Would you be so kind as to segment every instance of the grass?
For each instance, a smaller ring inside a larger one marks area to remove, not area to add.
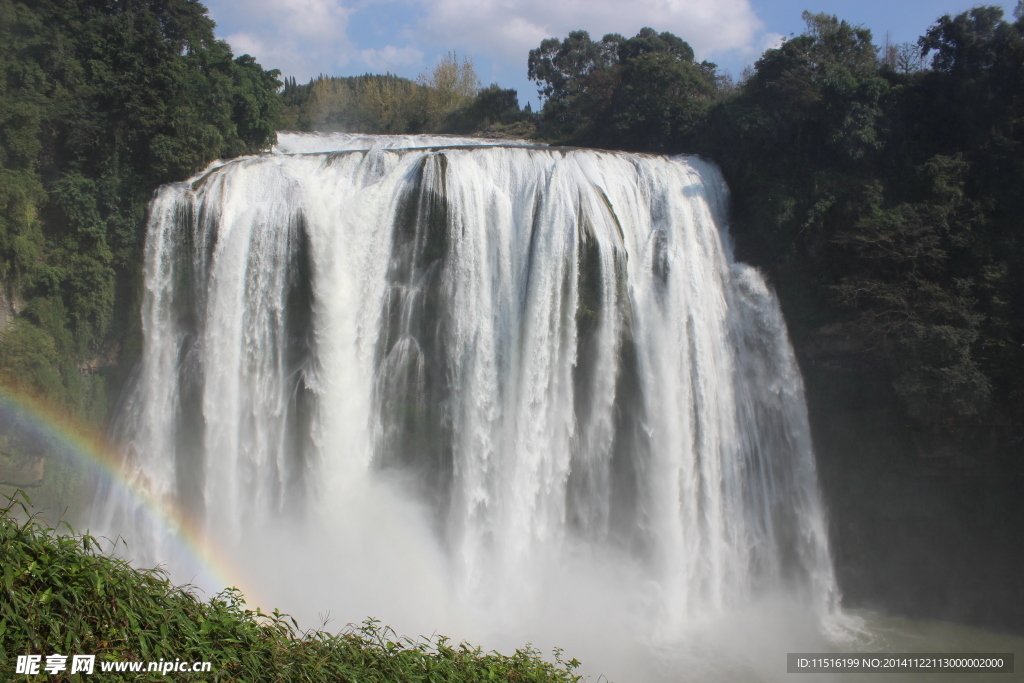
[[[101,661],[210,661],[210,673],[170,672],[173,681],[329,681],[339,683],[453,683],[495,681],[530,683],[581,683],[576,659],[565,662],[556,649],[554,663],[543,660],[539,652],[528,646],[509,656],[461,643],[455,646],[445,637],[409,639],[371,619],[338,634],[317,630],[301,631],[294,619],[275,610],[272,614],[247,609],[240,591],[231,588],[204,602],[187,586],[174,586],[162,569],[140,570],[102,551],[95,537],[76,533],[64,523],[62,532],[29,514],[30,499],[17,491],[0,511],[0,681],[14,680],[109,681],[170,680],[159,673],[100,673]],[[14,674],[18,655],[49,655],[96,654],[96,673],[27,676]],[[15,513],[20,509],[28,521],[20,521]]]

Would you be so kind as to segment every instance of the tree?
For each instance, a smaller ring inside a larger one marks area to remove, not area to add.
[[[256,152],[273,145],[279,105],[277,71],[265,71],[249,56],[234,58],[225,42],[216,40],[205,7],[194,0],[35,0],[0,0],[0,271],[7,310],[18,300],[18,323],[0,342],[0,374],[25,370],[24,341],[47,337],[54,351],[33,357],[48,359],[60,381],[59,391],[51,382],[36,381],[37,390],[74,411],[100,410],[104,407],[103,378],[88,370],[98,355],[112,355],[137,324],[127,312],[134,309],[146,204],[158,184],[188,177],[216,158]],[[39,370],[36,378],[52,376]]]
[[[636,36],[627,39],[618,34],[608,34],[595,43],[586,31],[572,31],[564,41],[554,38],[543,41],[538,49],[531,50],[528,61],[528,77],[538,84],[538,92],[545,100],[542,115],[549,135],[574,143],[648,150],[664,150],[680,144],[706,106],[714,97],[719,85],[714,65],[709,63],[695,64],[693,50],[684,40],[668,32],[659,33],[650,28],[643,28]]]
[[[856,73],[863,74],[871,71],[876,67],[877,50],[872,43],[872,34],[867,28],[851,26],[845,21],[840,21],[836,16],[825,13],[815,14],[804,10],[802,15],[807,27],[805,35],[812,39],[809,45],[808,55],[813,65],[829,65],[841,67]]]
[[[619,64],[624,64],[631,60],[644,55],[658,53],[667,55],[679,62],[690,63],[694,62],[694,52],[689,44],[677,36],[668,32],[658,33],[649,27],[645,27],[640,30],[636,36],[627,40],[623,40],[616,33],[605,37],[605,42],[609,42],[609,38],[615,37],[617,45],[617,55]]]
[[[865,201],[854,224],[836,233],[832,241],[841,248],[837,260],[845,265],[839,283],[830,287],[834,300],[856,316],[847,329],[868,342],[874,353],[889,360],[894,370],[894,388],[912,416],[927,420],[976,414],[985,408],[991,394],[991,384],[971,351],[980,337],[984,315],[977,310],[978,300],[973,296],[974,282],[969,277],[957,277],[952,261],[970,236],[978,209],[966,197],[964,184],[969,168],[963,159],[937,155],[915,170],[921,189],[918,201],[893,205],[885,200],[882,184],[876,181],[867,186]]]
[[[438,63],[430,74],[421,74],[418,81],[425,89],[426,104],[425,109],[429,127],[437,127],[449,116],[458,109],[467,105],[480,89],[480,84],[471,59],[465,56],[460,63],[456,52],[448,52]]]
[[[624,148],[655,152],[663,152],[680,149],[699,122],[716,95],[717,85],[713,68],[680,59],[667,51],[653,51],[639,54],[626,62],[622,67],[606,120],[600,122],[591,136]]]
[[[738,257],[764,267],[779,293],[798,346],[854,356],[856,365],[883,368],[908,414],[919,424],[937,426],[976,420],[1024,423],[1024,372],[1024,206],[1024,127],[1024,20],[1007,23],[998,7],[979,7],[959,15],[941,17],[915,45],[906,44],[878,58],[869,32],[828,15],[805,14],[806,32],[765,53],[735,96],[714,104],[692,138],[700,152],[718,161],[733,193],[732,226]],[[921,69],[923,56],[930,57],[932,69]]]
[[[478,92],[474,101],[467,111],[467,116],[474,126],[483,127],[495,123],[507,123],[521,118],[517,91],[513,89],[503,89],[496,82]]]
[[[558,101],[570,98],[588,76],[607,70],[619,63],[618,48],[623,41],[622,37],[616,34],[608,34],[599,42],[591,41],[588,31],[572,31],[564,41],[554,38],[543,40],[539,48],[531,50],[528,57],[528,78],[538,84],[538,94],[545,99]]]
[[[894,68],[897,72],[905,74],[911,74],[919,71],[923,68],[924,60],[921,54],[921,49],[914,43],[906,42],[899,45],[896,52],[896,60]]]
[[[940,18],[919,41],[924,57],[933,52],[932,68],[964,77],[974,77],[996,66],[1005,55],[1005,51],[1013,51],[1022,38],[1013,26],[1002,20],[1002,9],[994,6],[978,7],[954,17],[947,15]]]

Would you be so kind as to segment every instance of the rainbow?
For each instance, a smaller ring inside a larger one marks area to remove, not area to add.
[[[98,486],[110,496],[115,496],[142,515],[146,525],[159,530],[170,541],[176,562],[180,562],[190,577],[189,583],[201,588],[219,590],[229,587],[242,589],[250,603],[254,594],[245,591],[232,563],[207,536],[201,527],[176,507],[154,497],[138,482],[125,475],[122,455],[97,430],[59,409],[24,391],[0,383],[0,417],[33,441],[82,465],[90,475],[96,477]]]

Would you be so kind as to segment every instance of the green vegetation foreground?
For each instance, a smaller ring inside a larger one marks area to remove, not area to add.
[[[18,655],[54,655],[75,655],[96,655],[96,673],[102,662],[177,660],[212,663],[208,674],[173,672],[176,681],[303,681],[416,683],[497,681],[575,683],[583,679],[571,672],[580,664],[574,660],[552,664],[541,659],[537,651],[527,646],[509,657],[463,644],[452,645],[443,637],[415,640],[397,637],[393,631],[372,620],[338,635],[316,630],[301,632],[295,620],[276,611],[271,615],[245,608],[242,595],[235,589],[226,590],[204,603],[188,587],[172,586],[163,570],[139,570],[100,551],[97,539],[88,535],[64,535],[33,518],[19,523],[14,513],[18,508],[27,515],[27,497],[19,493],[0,509],[0,680],[12,680]],[[161,680],[161,673],[106,673],[102,680]],[[89,680],[63,671],[55,680]]]

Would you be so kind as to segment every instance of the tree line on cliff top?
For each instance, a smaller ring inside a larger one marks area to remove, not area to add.
[[[283,105],[280,130],[390,134],[451,133],[469,134],[487,129],[491,134],[509,131],[533,131],[516,125],[531,119],[529,108],[521,112],[516,90],[502,88],[496,83],[482,89],[471,59],[448,51],[432,69],[413,80],[390,74],[367,74],[355,77],[335,77],[320,75],[306,84],[298,84],[294,78],[285,78],[282,94]]]

